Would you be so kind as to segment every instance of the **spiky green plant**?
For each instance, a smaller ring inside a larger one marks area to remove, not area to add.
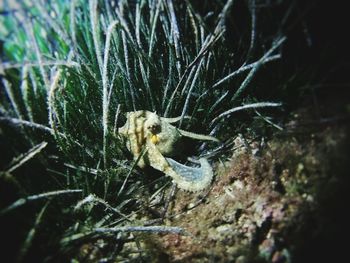
[[[154,206],[155,201],[163,192],[169,180],[162,177],[155,179],[136,169],[116,131],[123,122],[124,112],[143,109],[157,112],[161,116],[172,117],[181,116],[180,126],[188,130],[216,136],[226,143],[218,146],[196,145],[196,154],[217,158],[236,132],[238,125],[232,114],[238,110],[255,109],[255,115],[278,127],[258,112],[257,108],[281,106],[278,102],[258,101],[254,96],[253,79],[261,68],[281,58],[281,46],[285,39],[280,33],[281,26],[270,27],[270,32],[260,31],[257,25],[257,3],[253,1],[240,1],[239,5],[232,1],[176,1],[168,0],[112,1],[82,0],[60,1],[27,0],[15,5],[9,1],[4,1],[1,17],[1,106],[0,110],[1,136],[6,139],[9,151],[4,160],[1,176],[2,183],[15,185],[16,193],[10,197],[19,199],[11,204],[2,204],[1,217],[11,218],[11,214],[27,206],[35,207],[39,213],[31,212],[28,235],[24,239],[19,259],[29,258],[31,246],[48,260],[69,255],[79,244],[91,242],[102,237],[122,246],[126,242],[138,242],[125,233],[143,231],[168,232],[184,232],[180,229],[157,226],[145,227],[146,222],[139,219],[147,207]],[[16,178],[26,169],[31,169],[35,164],[39,172],[31,178]],[[120,251],[117,247],[106,252],[106,257],[113,257]],[[47,246],[39,245],[34,236],[39,235],[38,240],[51,240]],[[57,248],[61,249],[58,255],[51,252]],[[261,9],[259,15],[263,17],[266,7]],[[9,163],[10,156],[18,156]],[[44,229],[52,231],[49,235]],[[26,164],[36,162],[31,166]]]

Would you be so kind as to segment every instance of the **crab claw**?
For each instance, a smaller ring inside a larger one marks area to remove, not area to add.
[[[199,168],[191,167],[181,164],[170,158],[165,158],[175,173],[171,172],[167,175],[171,176],[179,188],[189,191],[193,192],[202,190],[209,186],[212,180],[213,176],[213,172],[211,166],[207,160],[203,158],[199,159],[200,164],[201,166]]]

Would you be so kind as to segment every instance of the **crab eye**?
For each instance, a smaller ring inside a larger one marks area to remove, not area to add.
[[[159,125],[151,125],[147,127],[149,131],[153,134],[159,133],[161,129],[161,126]]]

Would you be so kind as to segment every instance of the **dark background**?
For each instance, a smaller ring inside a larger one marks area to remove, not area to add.
[[[349,119],[350,91],[350,53],[349,49],[350,45],[349,35],[350,15],[347,6],[347,1],[299,1],[300,6],[306,5],[304,20],[311,41],[311,45],[300,43],[296,31],[291,31],[291,38],[289,38],[288,54],[291,68],[298,69],[302,68],[309,72],[313,83],[317,83],[317,78],[320,83],[314,87],[306,90],[304,96],[298,97],[297,103],[309,105],[315,115],[320,114],[319,118],[340,118],[340,125],[345,125],[349,132]],[[349,150],[350,144],[348,138],[343,150],[341,160],[334,161],[332,169],[339,180],[337,188],[325,188],[324,197],[320,204],[320,213],[316,214],[321,225],[308,224],[310,229],[306,229],[304,238],[307,244],[297,254],[296,262],[340,262],[349,257],[348,248],[350,234],[348,213],[350,196],[350,174],[348,168],[350,154]],[[300,47],[296,50],[292,47]],[[347,117],[343,119],[344,113]],[[317,229],[317,234],[313,235]]]

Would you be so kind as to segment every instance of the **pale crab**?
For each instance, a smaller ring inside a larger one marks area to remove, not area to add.
[[[202,190],[209,186],[212,180],[213,172],[208,160],[204,158],[199,158],[200,168],[189,167],[179,163],[169,157],[176,155],[181,147],[182,137],[188,137],[194,139],[200,140],[219,141],[211,136],[202,135],[182,130],[170,124],[180,120],[180,117],[176,118],[166,118],[158,116],[156,113],[144,110],[140,110],[126,113],[126,122],[124,126],[118,129],[119,134],[125,137],[128,150],[132,153],[134,160],[137,161],[137,165],[142,168],[148,165],[160,171],[164,172],[165,175],[170,176],[179,188],[192,192]]]

